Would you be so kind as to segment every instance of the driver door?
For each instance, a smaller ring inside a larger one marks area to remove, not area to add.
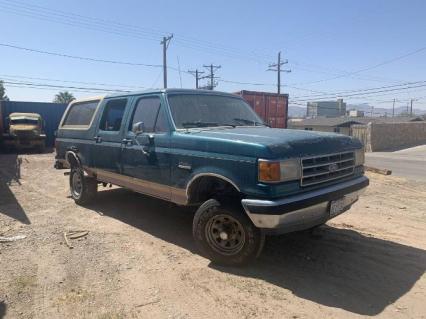
[[[160,95],[148,95],[137,98],[126,132],[126,137],[123,142],[122,151],[122,174],[129,177],[133,188],[138,191],[149,195],[169,200],[171,196],[170,180],[171,174],[170,137],[170,126],[164,106]],[[138,122],[141,132],[133,132],[132,129]]]

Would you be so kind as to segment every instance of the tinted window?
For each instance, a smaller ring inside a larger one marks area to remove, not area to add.
[[[89,126],[99,101],[89,101],[87,102],[76,103],[72,105],[64,121],[63,125],[67,125],[71,126],[72,125],[85,126]]]
[[[121,126],[125,109],[127,103],[127,99],[118,99],[114,100],[108,101],[105,107],[100,124],[100,130],[107,131],[119,131]]]
[[[184,128],[208,126],[229,125],[237,126],[258,125],[263,125],[263,122],[245,101],[239,98],[235,98],[230,96],[225,96],[201,94],[177,94],[175,95],[169,94],[168,99],[173,118],[177,128]]]
[[[138,102],[136,106],[131,124],[129,128],[130,131],[134,124],[139,122],[143,122],[144,126],[144,132],[166,132],[168,127],[163,108],[161,108],[161,103],[159,97],[148,97],[146,98],[141,98]]]

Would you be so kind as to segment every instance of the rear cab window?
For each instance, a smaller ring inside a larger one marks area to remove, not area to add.
[[[75,128],[86,129],[90,127],[98,105],[99,105],[100,100],[92,100],[90,101],[78,102],[71,104],[71,105],[63,121],[62,126],[64,128]]]

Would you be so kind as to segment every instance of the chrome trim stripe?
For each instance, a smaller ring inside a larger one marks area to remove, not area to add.
[[[321,172],[314,174],[305,175],[302,177],[306,178],[319,176],[332,173],[339,172],[339,171],[353,169],[353,167],[351,166],[346,166],[348,167],[344,167],[336,170],[332,172],[329,171],[325,172]],[[341,176],[343,175],[339,175],[339,177]]]
[[[310,186],[319,184],[327,182],[332,181],[343,178],[349,176],[353,175],[354,171],[354,168],[352,168],[352,171],[350,173],[342,175],[337,176],[332,178],[328,178],[320,181],[317,181],[309,183],[304,183],[300,186]]]
[[[340,155],[352,153],[355,153],[355,150],[350,151],[342,152],[326,154],[311,156],[302,157],[301,160],[309,159],[313,159],[322,157],[326,157],[331,156]]]
[[[176,188],[166,185],[148,181],[128,176],[99,169],[93,169],[92,171],[96,174],[99,181],[109,183],[130,189],[131,190],[144,194],[156,197],[162,199],[171,200],[178,204],[186,204],[186,198],[184,201],[185,189]]]
[[[320,164],[305,166],[303,166],[303,169],[308,169],[317,167],[326,166],[331,164],[335,164],[342,163],[350,161],[354,161],[354,158],[350,158],[348,159],[347,159],[339,161],[329,162]]]

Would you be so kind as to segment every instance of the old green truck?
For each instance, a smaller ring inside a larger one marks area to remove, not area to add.
[[[193,221],[193,236],[202,253],[216,263],[231,265],[241,265],[253,260],[262,250],[265,234],[279,234],[312,228],[322,224],[349,209],[370,182],[364,175],[364,153],[362,143],[357,139],[339,134],[269,128],[242,98],[232,94],[200,90],[164,89],[73,101],[68,107],[59,126],[56,142],[56,168],[70,168],[70,189],[72,198],[80,205],[95,201],[98,184],[110,183],[180,205],[195,206],[196,211]]]
[[[3,143],[6,148],[19,150],[28,149],[35,149],[42,153],[45,148],[46,136],[43,131],[43,120],[40,114],[34,113],[11,113],[7,119],[6,133],[3,134]]]

